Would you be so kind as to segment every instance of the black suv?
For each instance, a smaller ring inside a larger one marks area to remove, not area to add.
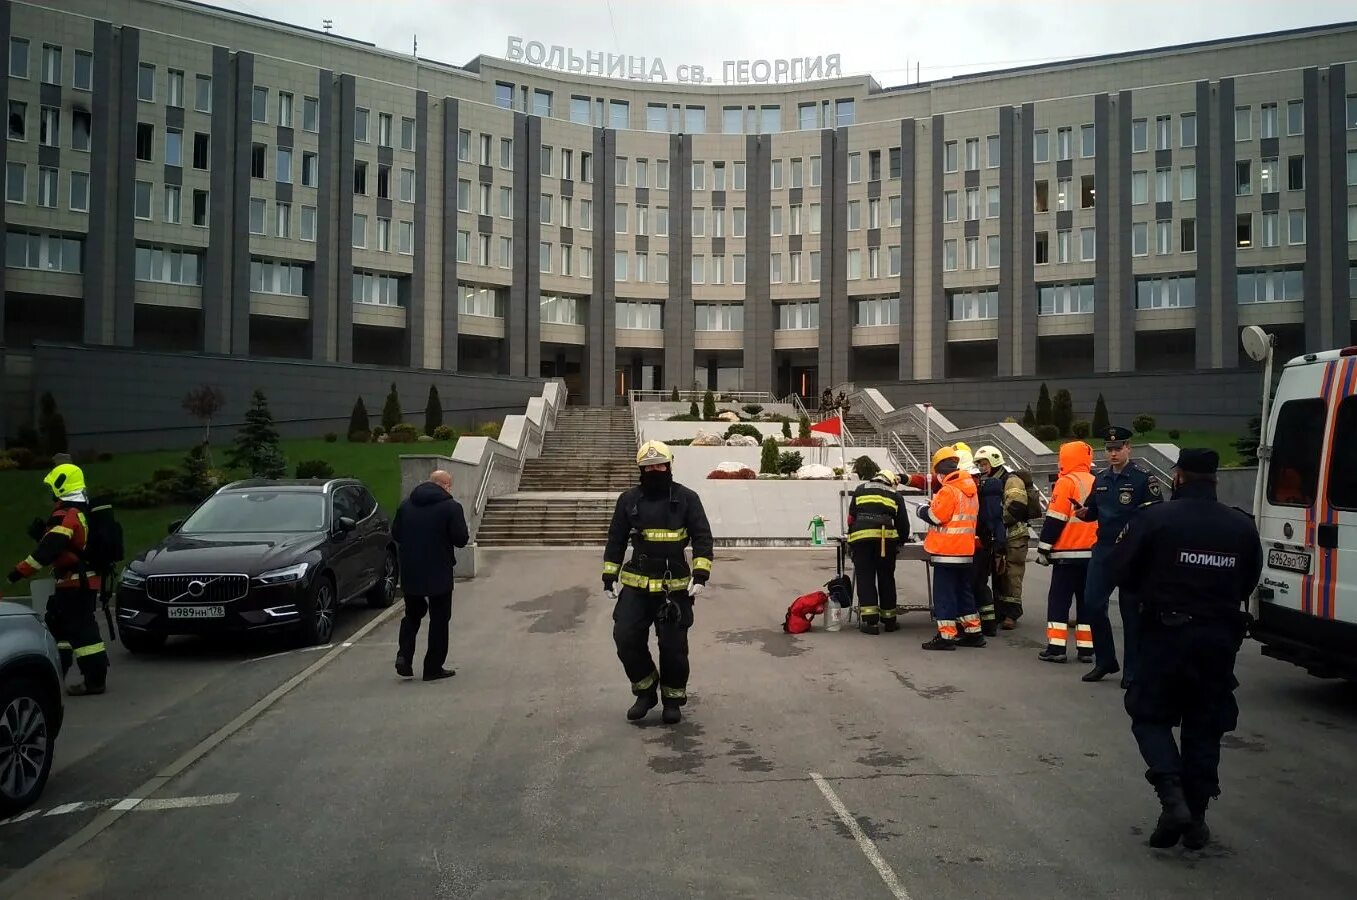
[[[362,595],[372,607],[388,607],[394,600],[397,582],[397,551],[390,532],[390,521],[364,483],[350,479],[279,481],[256,479],[227,484],[198,506],[185,520],[170,524],[168,538],[130,562],[120,577],[116,598],[117,631],[125,647],[134,653],[158,649],[168,635],[291,629],[305,645],[329,643],[338,606]]]

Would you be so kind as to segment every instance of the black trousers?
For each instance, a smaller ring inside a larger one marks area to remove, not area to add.
[[[850,544],[859,601],[860,614],[865,625],[876,623],[879,619],[894,620],[897,616],[898,597],[895,576],[898,547],[898,541],[890,540],[885,541],[885,556],[882,555],[882,544],[879,539],[858,541]]]
[[[994,623],[996,619],[996,611],[995,594],[991,587],[993,575],[993,559],[992,552],[987,546],[979,546],[974,554],[971,573],[972,577],[972,589],[977,609],[983,623]]]
[[[1150,620],[1142,632],[1139,667],[1123,701],[1132,721],[1132,731],[1148,769],[1145,776],[1154,784],[1163,776],[1178,776],[1188,797],[1207,799],[1219,795],[1218,773],[1221,736],[1237,727],[1238,709],[1233,690],[1239,685],[1232,672],[1242,636],[1238,627],[1225,623],[1194,623],[1170,628]],[[1180,727],[1180,744],[1174,742],[1173,727]]]
[[[88,687],[105,686],[109,659],[96,617],[98,591],[74,587],[56,589],[49,599],[45,615],[45,623],[57,643],[64,677],[74,660]]]
[[[425,674],[436,672],[442,668],[447,658],[449,639],[449,626],[452,608],[452,593],[427,596],[409,595],[405,597],[405,612],[400,625],[398,656],[413,663],[416,640],[421,621],[427,612],[430,620],[423,670]]]
[[[687,699],[686,687],[690,674],[688,632],[694,621],[693,602],[686,592],[670,594],[681,610],[678,623],[659,623],[654,620],[664,603],[664,594],[646,592],[623,586],[613,612],[614,629],[613,635],[618,657],[630,682],[633,693],[639,695],[655,691],[657,686],[666,705],[682,706]],[[658,640],[659,664],[658,670],[650,651],[649,635],[652,624]]]

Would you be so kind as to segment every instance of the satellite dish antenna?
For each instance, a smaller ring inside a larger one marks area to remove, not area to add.
[[[1248,326],[1242,329],[1240,341],[1245,352],[1254,362],[1262,362],[1266,360],[1273,345],[1274,337],[1258,326]]]

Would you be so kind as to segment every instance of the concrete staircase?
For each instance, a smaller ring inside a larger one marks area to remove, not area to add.
[[[866,442],[877,435],[876,430],[865,416],[857,412],[850,411],[844,418],[844,423],[855,438],[862,442]]]
[[[517,493],[489,500],[475,539],[483,546],[575,545],[599,546],[604,543],[618,493],[637,484],[636,447],[631,412],[626,408],[567,407],[558,414],[555,429],[548,433],[540,456],[526,462]]]

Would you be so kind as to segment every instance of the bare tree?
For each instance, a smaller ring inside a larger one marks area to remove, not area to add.
[[[206,451],[210,465],[211,460],[210,441],[210,431],[213,418],[225,407],[225,397],[221,390],[214,385],[202,384],[190,390],[183,398],[182,405],[185,411],[195,418],[203,422],[205,427],[203,445]]]

